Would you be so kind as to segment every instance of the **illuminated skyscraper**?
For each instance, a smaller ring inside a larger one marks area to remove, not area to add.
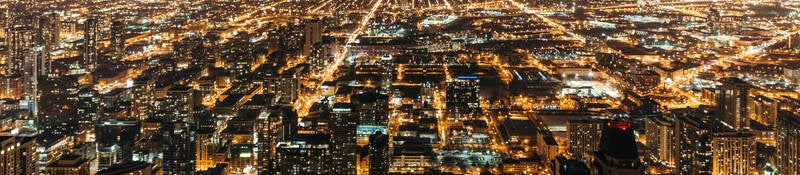
[[[98,52],[98,41],[100,33],[99,20],[95,18],[88,18],[84,23],[84,38],[82,54],[83,54],[83,61],[82,65],[86,70],[88,72],[93,72],[96,68],[99,55]]]
[[[748,104],[748,117],[764,125],[771,126],[775,125],[776,120],[777,116],[779,103],[777,100],[763,96],[759,95],[755,96],[749,97]]]
[[[123,55],[124,57],[126,47],[125,46],[125,32],[126,28],[125,21],[121,19],[117,19],[112,22],[111,27],[111,46],[113,50],[113,58],[117,60],[121,59]]]
[[[131,116],[138,119],[143,120],[149,117],[153,114],[153,105],[155,101],[155,80],[147,77],[141,77],[133,80],[133,85],[130,89]]]
[[[354,112],[359,116],[359,125],[381,125],[386,126],[388,119],[389,112],[388,100],[388,96],[381,94],[370,92],[364,93],[352,95],[350,99],[352,104],[354,108]]]
[[[460,76],[455,78],[447,80],[446,84],[446,108],[451,111],[457,116],[464,115],[478,115],[482,113],[481,110],[479,98],[480,96],[479,91],[480,89],[479,84],[479,80],[477,76]]]
[[[163,154],[163,174],[168,175],[177,175],[190,174],[194,173],[195,165],[195,155],[194,134],[190,126],[185,123],[177,122],[174,123],[170,122],[161,123],[161,134],[157,136],[162,136]]]
[[[281,107],[279,108],[271,109],[268,114],[259,116],[256,126],[258,133],[258,165],[259,169],[266,171],[272,169],[277,169],[274,161],[276,158],[276,146],[281,141],[290,139],[294,133],[293,129],[297,127],[297,115],[292,108],[286,107]]]
[[[306,20],[302,23],[304,23],[304,29],[303,27],[304,35],[305,39],[304,40],[303,50],[302,55],[307,56],[310,54],[312,46],[313,46],[318,43],[322,42],[322,25],[320,20]]]
[[[777,142],[776,165],[780,174],[800,174],[800,157],[800,119],[797,115],[787,112],[782,112],[778,116],[776,127],[777,135]]]
[[[752,87],[750,84],[738,78],[730,77],[720,79],[719,81],[722,85],[718,85],[715,91],[715,95],[717,107],[717,112],[719,119],[730,127],[735,130],[749,129],[750,120],[748,116],[747,106],[748,108],[749,91]]]
[[[35,137],[0,136],[0,149],[2,153],[0,156],[0,174],[13,175],[26,175],[38,173],[37,166],[37,162],[36,141]]]
[[[715,133],[711,140],[712,148],[712,152],[713,156],[712,161],[713,166],[712,171],[712,175],[748,174],[757,170],[755,161],[756,155],[756,143],[754,135],[748,132],[724,132],[720,133]]]
[[[299,97],[300,89],[300,81],[298,77],[300,73],[295,69],[291,69],[279,74],[272,74],[271,76],[265,77],[264,84],[264,93],[270,93],[275,94],[279,102],[288,103],[293,103]]]
[[[676,151],[674,142],[675,135],[674,122],[671,117],[663,116],[651,116],[646,119],[645,129],[647,134],[646,141],[647,145],[650,149],[651,153],[651,156],[655,158],[660,164],[670,167],[674,167],[675,163],[675,151]]]
[[[77,96],[76,113],[79,118],[78,120],[79,126],[78,131],[85,132],[94,131],[94,125],[98,120],[100,110],[99,101],[99,95],[97,91],[90,87],[84,87],[79,90]]]
[[[8,48],[8,55],[4,61],[6,63],[4,66],[4,74],[7,76],[22,75],[24,71],[24,66],[28,65],[32,65],[32,63],[26,61],[31,59],[25,57],[31,56],[30,53],[32,53],[35,45],[34,41],[35,38],[33,30],[33,26],[29,25],[13,25],[8,31],[6,39],[6,44]],[[26,24],[25,21],[17,21],[21,24]],[[32,20],[27,22],[33,22]]]
[[[194,90],[188,86],[183,86],[177,85],[167,90],[167,95],[165,101],[166,105],[165,109],[167,116],[175,121],[185,121],[189,122],[193,121],[194,107],[195,100],[194,95]]]
[[[589,119],[585,120],[569,120],[567,123],[567,137],[569,141],[567,151],[571,158],[577,160],[586,161],[587,157],[591,155],[595,151],[596,151],[600,141],[601,132],[603,124],[602,120],[592,120]]]
[[[676,174],[686,174],[709,175],[711,174],[712,167],[711,138],[711,126],[707,125],[704,121],[699,118],[694,116],[687,115],[685,116],[677,116],[675,119],[675,126],[676,142],[678,151],[676,155]]]
[[[331,118],[332,122],[331,128],[332,142],[332,162],[331,162],[333,174],[356,174],[357,153],[358,147],[356,143],[356,133],[358,117],[352,112],[352,105],[349,103],[337,103],[333,105]]]

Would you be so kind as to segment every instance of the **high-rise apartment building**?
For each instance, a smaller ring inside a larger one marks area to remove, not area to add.
[[[38,155],[36,151],[36,141],[35,137],[0,136],[0,174],[13,175],[26,175],[38,173],[37,164]]]
[[[99,19],[95,18],[88,18],[84,23],[84,39],[82,52],[83,58],[83,63],[82,67],[88,72],[93,72],[97,68],[97,64],[99,55],[98,46],[98,42],[100,35],[100,30]]]
[[[756,143],[754,135],[749,132],[721,132],[714,134],[711,141],[712,149],[712,175],[748,174],[757,170],[755,161],[756,155]]]
[[[166,122],[161,124],[161,132],[160,136],[162,137],[163,174],[168,175],[172,175],[191,174],[195,172],[196,162],[195,155],[194,135],[191,129],[192,127],[186,123],[178,122]]]
[[[738,78],[729,77],[727,78],[723,78],[718,81],[722,84],[715,89],[715,94],[717,109],[717,114],[719,119],[730,127],[735,130],[749,129],[750,120],[748,116],[748,110],[749,91],[752,87],[750,84]]]
[[[675,117],[675,134],[677,135],[675,143],[677,151],[676,154],[676,174],[686,174],[709,175],[711,174],[712,166],[711,138],[712,134],[712,128],[704,121],[700,117],[689,115],[681,115]]]
[[[653,116],[646,118],[645,128],[646,138],[646,143],[651,152],[650,156],[654,158],[661,164],[670,167],[674,167],[675,163],[675,143],[674,145],[675,137],[674,122],[672,118],[668,116]]]
[[[776,164],[779,174],[800,174],[800,157],[800,117],[792,113],[782,111],[778,116],[776,127],[777,135],[777,143]]]
[[[597,151],[597,146],[599,145],[602,127],[604,125],[603,121],[599,120],[586,119],[584,120],[569,120],[567,123],[567,133],[568,145],[567,152],[569,156],[573,159],[584,161],[593,154],[594,151]]]

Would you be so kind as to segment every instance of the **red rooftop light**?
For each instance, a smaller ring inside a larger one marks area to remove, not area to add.
[[[625,131],[629,128],[631,127],[631,123],[630,123],[626,121],[620,120],[609,120],[607,123],[608,126],[613,126],[621,130]]]

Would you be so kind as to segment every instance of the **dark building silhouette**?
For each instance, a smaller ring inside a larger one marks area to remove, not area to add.
[[[389,151],[389,136],[378,131],[374,134],[370,135],[368,149],[369,147],[369,175],[387,175],[391,164],[391,155]]]
[[[594,174],[603,175],[640,175],[644,173],[644,165],[640,162],[637,150],[635,137],[630,122],[619,120],[608,120],[603,128],[598,150],[595,154],[595,159],[593,163],[596,173]]]

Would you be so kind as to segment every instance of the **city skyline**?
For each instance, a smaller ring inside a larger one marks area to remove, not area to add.
[[[745,175],[798,175],[800,153],[800,1],[748,0],[559,0],[105,0],[0,0],[0,170],[0,174],[84,175],[129,174],[143,175],[214,174],[351,174],[355,175],[428,174],[666,175],[670,174]]]

